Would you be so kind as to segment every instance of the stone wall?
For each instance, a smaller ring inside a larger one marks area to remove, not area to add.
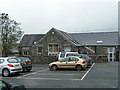
[[[53,56],[29,56],[30,60],[31,58],[32,63],[37,64],[48,64],[54,61],[57,61],[57,57]]]
[[[77,47],[73,45],[70,44],[72,43],[70,43],[60,35],[56,32],[52,31],[51,31],[49,32],[48,32],[44,38],[39,41],[34,45],[33,45],[31,49],[33,51],[31,51],[33,56],[38,55],[37,51],[37,47],[41,46],[42,47],[42,51],[40,55],[41,56],[47,56],[48,54],[48,48],[49,44],[58,44],[59,46],[59,52],[64,52],[64,47],[70,47],[71,49],[71,51],[78,51]]]
[[[92,61],[96,63],[99,62],[108,62],[107,57],[108,56],[102,55],[89,55],[92,59]]]

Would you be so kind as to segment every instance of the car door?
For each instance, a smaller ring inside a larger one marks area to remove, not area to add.
[[[74,57],[70,57],[70,59],[67,64],[68,64],[68,68],[75,68],[76,64],[78,60],[78,59]]]
[[[69,58],[65,58],[63,59],[62,59],[58,65],[59,68],[67,68],[67,65]]]

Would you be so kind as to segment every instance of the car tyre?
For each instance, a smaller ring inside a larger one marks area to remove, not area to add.
[[[10,75],[10,71],[8,69],[4,69],[2,72],[2,76],[6,77]]]
[[[26,69],[22,68],[22,72],[25,72],[25,70]]]
[[[77,71],[81,71],[82,70],[82,66],[78,65],[79,66],[76,66]]]
[[[55,65],[51,66],[51,70],[54,71],[58,70],[57,69],[57,67],[58,66]]]
[[[32,69],[27,69],[27,73],[28,72]]]

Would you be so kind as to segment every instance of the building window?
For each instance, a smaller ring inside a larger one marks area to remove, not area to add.
[[[115,53],[115,48],[113,47],[109,48],[108,49],[108,53],[111,53],[109,52],[114,53]]]
[[[56,55],[57,55],[59,51],[59,45],[57,44],[49,44],[48,47],[48,55],[53,55],[51,56]]]
[[[64,52],[70,52],[71,51],[71,47],[67,46],[69,47],[64,47]]]
[[[23,55],[26,56],[28,56],[30,54],[29,51],[23,51]]]
[[[37,54],[41,54],[42,52],[42,47],[37,47]]]

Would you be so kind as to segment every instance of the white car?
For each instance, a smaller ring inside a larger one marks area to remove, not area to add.
[[[13,57],[14,58],[8,57],[0,57],[0,73],[3,74],[1,75],[6,77],[9,76],[11,74],[13,74],[18,73],[22,71],[22,67],[17,59]]]
[[[58,61],[59,61],[66,57],[71,56],[75,56],[80,54],[77,52],[60,52],[58,56]]]

